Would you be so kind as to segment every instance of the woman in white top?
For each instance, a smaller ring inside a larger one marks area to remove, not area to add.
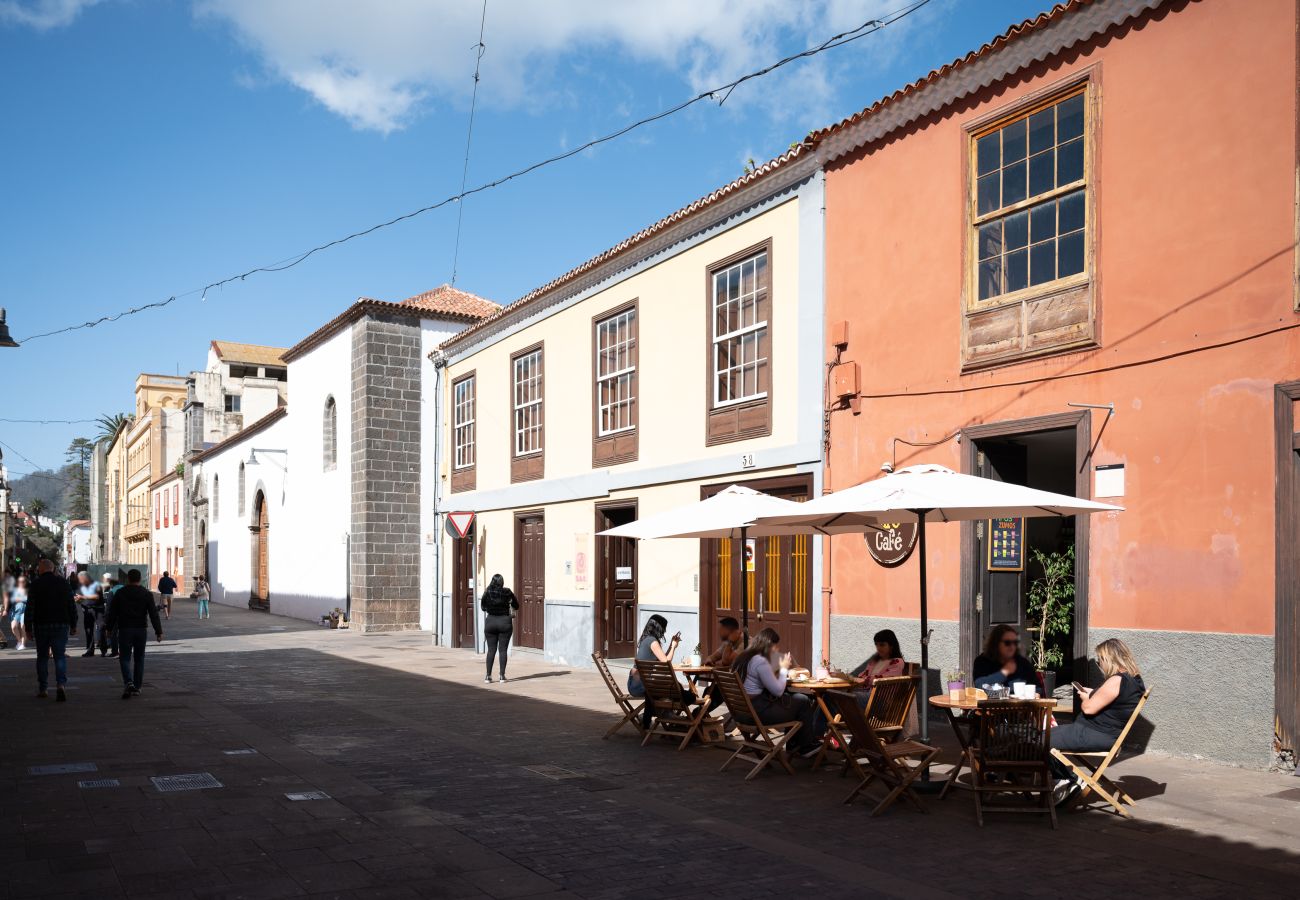
[[[210,618],[210,611],[209,607],[210,595],[210,590],[204,578],[198,577],[195,583],[195,590],[193,595],[197,602],[199,619]]]

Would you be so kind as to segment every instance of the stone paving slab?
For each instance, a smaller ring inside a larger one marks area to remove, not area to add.
[[[1300,782],[1279,776],[1157,756],[1127,758],[1111,770],[1140,800],[1136,822],[1098,811],[1064,814],[1056,832],[1040,817],[993,817],[979,830],[967,795],[927,802],[928,816],[900,805],[874,819],[867,804],[842,805],[849,786],[834,770],[765,773],[747,784],[741,770],[717,771],[725,756],[709,748],[677,752],[665,742],[642,748],[629,732],[601,741],[615,714],[604,686],[592,671],[547,665],[536,653],[512,653],[510,684],[483,685],[481,656],[431,647],[428,634],[362,635],[214,605],[212,620],[194,621],[184,600],[167,626],[168,642],[150,645],[143,696],[121,701],[115,660],[72,658],[69,666],[80,687],[65,704],[34,698],[33,652],[1,651],[0,687],[5,723],[0,742],[0,897],[98,897],[276,898],[280,897],[633,898],[950,897],[1294,897],[1300,873]],[[159,794],[151,776],[204,773],[215,775],[222,788]],[[94,761],[97,772],[33,776],[28,767]],[[117,778],[119,788],[79,789],[86,778]],[[286,793],[323,791],[330,799],[292,801]],[[550,766],[578,776],[555,779]]]

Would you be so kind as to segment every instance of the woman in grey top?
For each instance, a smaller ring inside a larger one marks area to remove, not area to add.
[[[820,748],[822,728],[817,728],[814,720],[816,708],[808,695],[786,692],[787,680],[784,672],[791,665],[791,656],[780,652],[780,637],[773,628],[763,628],[752,640],[749,646],[737,657],[733,670],[739,675],[746,693],[749,697],[760,722],[774,724],[799,720],[801,727],[793,739],[792,751],[805,756],[815,755]],[[739,718],[743,713],[731,710],[733,717]]]

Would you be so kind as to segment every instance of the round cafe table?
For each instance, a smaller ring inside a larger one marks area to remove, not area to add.
[[[840,748],[847,747],[847,742],[838,727],[842,723],[839,716],[831,712],[824,699],[825,692],[831,690],[844,690],[853,687],[852,682],[842,679],[829,678],[796,682],[792,680],[787,681],[787,689],[793,692],[807,694],[813,697],[827,723],[827,729],[822,739],[822,746],[813,761],[812,768],[816,769],[824,760],[828,752]]]
[[[689,688],[697,697],[701,697],[703,692],[698,685],[699,681],[712,681],[713,667],[708,665],[695,666],[681,665],[674,665],[674,671],[679,674],[685,676]]]
[[[944,710],[961,749],[958,763],[949,776],[940,793],[940,800],[957,781],[963,766],[973,768],[972,732],[962,727],[962,722],[957,716],[957,712],[978,715],[980,711],[979,705],[980,699],[969,697],[963,692],[960,698],[954,701],[948,693],[929,697],[929,705]],[[1052,709],[1053,714],[1073,714],[1073,707],[1051,698],[1040,698],[1030,702]]]

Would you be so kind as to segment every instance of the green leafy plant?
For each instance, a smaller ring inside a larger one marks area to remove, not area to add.
[[[1072,624],[1075,589],[1074,570],[1075,552],[1072,546],[1067,551],[1047,553],[1037,549],[1032,550],[1032,558],[1042,571],[1041,576],[1035,579],[1029,589],[1027,613],[1035,633],[1032,648],[1032,662],[1039,671],[1057,668],[1064,663],[1064,653],[1051,639],[1069,632]]]

